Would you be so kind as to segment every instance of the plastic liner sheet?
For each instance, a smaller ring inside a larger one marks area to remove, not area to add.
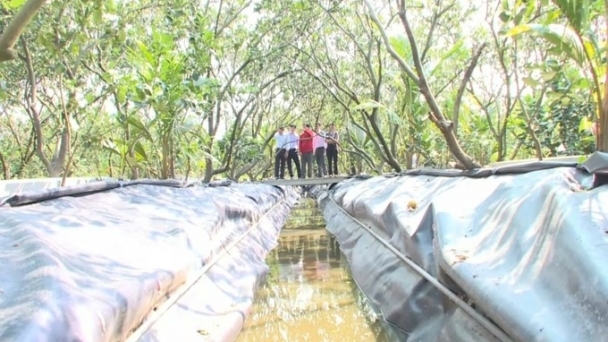
[[[0,181],[0,203],[7,197],[29,191],[38,191],[45,189],[57,188],[61,186],[63,179],[61,178],[41,178],[37,179],[30,179],[8,180]],[[70,186],[105,180],[109,180],[109,178],[105,178],[101,179],[88,177],[67,177],[64,186]]]
[[[129,181],[124,181],[109,179],[107,180],[92,181],[85,184],[78,184],[70,186],[45,188],[17,193],[7,197],[0,201],[0,205],[21,206],[66,196],[83,196],[99,192],[115,189],[115,188],[139,185],[153,185],[180,188],[192,186],[197,183],[190,183],[178,180],[161,180],[145,179]],[[229,186],[233,183],[221,183],[216,185],[213,183],[208,183],[204,186]]]
[[[350,264],[355,281],[388,323],[399,331],[403,341],[494,341],[496,337],[404,262],[382,242],[391,246],[464,300],[515,341],[604,341],[608,335],[608,273],[605,264],[608,259],[608,209],[600,203],[608,203],[608,192],[606,186],[590,189],[593,176],[579,167],[559,167],[547,168],[542,164],[537,172],[529,165],[525,165],[527,173],[494,175],[484,178],[418,175],[351,179],[336,185],[328,192],[320,191],[319,202],[331,233],[335,235]]]
[[[158,308],[206,265],[213,265],[182,299],[165,313],[145,334],[145,340],[166,341],[187,341],[192,339],[175,339],[167,333],[166,322],[172,320],[171,332],[185,332],[197,323],[204,324],[194,332],[212,341],[231,340],[243,323],[228,312],[246,316],[258,278],[265,274],[264,257],[277,240],[278,234],[297,195],[293,191],[266,185],[193,186],[183,187],[142,184],[133,184],[83,196],[66,196],[17,207],[0,206],[0,341],[124,341]],[[206,326],[205,319],[216,323],[213,328]],[[84,194],[91,184],[80,187]],[[188,319],[176,319],[176,314]]]
[[[247,243],[239,243],[224,257],[217,262],[190,291],[167,312],[141,340],[150,342],[155,341],[233,341],[240,332],[244,323],[250,312],[257,287],[269,271],[265,259],[267,252],[275,248],[282,225],[275,224],[285,221],[293,201],[285,201],[277,208],[261,219],[259,225],[253,228],[247,237]],[[199,300],[202,298],[210,299],[206,301]]]

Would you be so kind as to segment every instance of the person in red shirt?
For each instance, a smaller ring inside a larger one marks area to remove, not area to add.
[[[314,153],[313,142],[314,133],[311,129],[310,124],[305,124],[303,132],[299,138],[299,150],[302,157],[301,160],[302,174],[303,178],[313,178],[313,157]]]

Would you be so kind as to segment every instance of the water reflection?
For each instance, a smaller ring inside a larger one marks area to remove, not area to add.
[[[279,246],[270,253],[267,259],[270,271],[265,283],[258,291],[253,308],[237,341],[294,341],[387,341],[378,323],[372,323],[375,319],[373,312],[365,305],[365,301],[349,276],[346,261],[341,259],[340,251],[334,241],[329,237],[324,229],[284,229],[280,237]]]

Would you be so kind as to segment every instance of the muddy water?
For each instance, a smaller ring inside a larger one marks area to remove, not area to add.
[[[279,246],[270,253],[267,259],[270,270],[265,283],[259,289],[251,312],[239,337],[237,342],[280,341],[288,341],[292,342],[309,341],[321,342],[326,341],[388,341],[381,328],[372,310],[366,305],[365,300],[356,287],[349,275],[347,265],[334,241],[329,237],[324,228],[318,229],[284,229],[279,240]]]

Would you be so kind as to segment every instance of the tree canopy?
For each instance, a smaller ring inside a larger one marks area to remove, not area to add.
[[[596,149],[608,152],[608,86],[606,69],[607,1],[586,0],[435,0],[347,1],[323,0],[180,0],[84,1],[9,0],[1,2],[0,43],[0,170],[4,179],[41,177],[100,176],[135,178],[223,177],[257,179],[272,175],[273,135],[279,125],[311,123],[335,123],[342,136],[342,168],[356,172],[378,173],[421,167],[460,167],[468,169],[503,160],[589,154]],[[590,128],[597,121],[597,140]]]

